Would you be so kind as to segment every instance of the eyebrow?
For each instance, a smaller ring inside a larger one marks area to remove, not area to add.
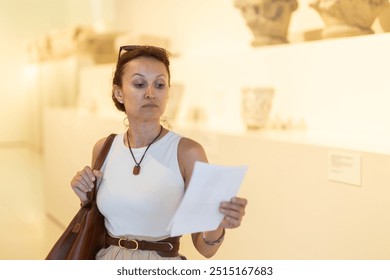
[[[135,73],[130,77],[139,76],[144,77],[146,76],[140,73]],[[155,77],[155,78],[162,77],[167,78],[165,74],[160,74]]]

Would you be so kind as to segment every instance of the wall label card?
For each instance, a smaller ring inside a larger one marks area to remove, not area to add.
[[[330,150],[328,158],[328,179],[333,181],[350,184],[358,186],[361,186],[361,154],[357,153],[350,152],[338,150]]]

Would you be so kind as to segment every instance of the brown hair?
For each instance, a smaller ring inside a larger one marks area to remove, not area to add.
[[[169,57],[169,52],[162,48],[157,47],[153,46],[143,45],[145,46],[128,46],[121,47],[119,51],[118,61],[116,67],[113,78],[113,86],[122,87],[122,78],[124,71],[125,65],[130,61],[136,58],[141,57],[150,57],[155,59],[163,63],[167,69],[168,75],[168,86],[170,86],[170,71],[169,64],[170,66]],[[114,91],[114,87],[113,87],[112,94],[112,98],[117,109],[121,111],[125,112],[124,104],[120,103],[115,97]],[[122,50],[126,51],[122,56],[121,54]],[[130,50],[126,50],[126,47]]]

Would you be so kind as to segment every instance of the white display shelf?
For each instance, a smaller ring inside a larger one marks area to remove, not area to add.
[[[345,131],[338,131],[307,129],[286,129],[284,130],[270,129],[248,130],[244,128],[232,130],[221,128],[213,128],[206,125],[193,124],[185,125],[181,124],[175,127],[175,128],[182,131],[199,131],[205,133],[216,133],[240,137],[282,142],[310,145],[324,147],[328,147],[365,152],[375,153],[379,154],[390,155],[390,145],[388,139],[390,139],[390,135],[385,132],[381,134],[377,133],[361,133]]]

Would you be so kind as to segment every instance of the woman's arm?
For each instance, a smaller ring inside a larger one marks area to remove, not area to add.
[[[230,201],[221,203],[220,210],[225,216],[223,220],[217,229],[212,231],[197,233],[192,233],[192,240],[195,247],[204,257],[210,258],[217,252],[224,238],[225,232],[225,228],[234,228],[240,225],[242,218],[245,213],[246,199],[235,197]],[[185,184],[185,189],[187,189],[193,170],[195,161],[208,162],[206,154],[202,146],[197,142],[187,138],[182,138],[179,144],[178,151],[178,158],[181,171]]]
[[[86,203],[88,200],[87,196],[87,192],[91,191],[94,186],[94,182],[97,178],[98,181],[102,176],[102,172],[94,170],[89,166],[85,166],[82,170],[78,171],[71,181],[71,186],[73,190],[79,198],[82,205]],[[97,142],[94,146],[92,154],[92,166],[94,165],[98,155],[106,139],[105,137]]]
[[[196,161],[204,162],[208,162],[206,154],[202,146],[198,143],[188,138],[182,138],[179,143],[178,152],[178,156],[179,164],[184,181],[185,185],[185,189],[187,189],[193,171],[194,165]],[[202,255],[208,258],[214,255],[217,251],[221,243],[211,246],[205,243],[202,237],[202,233],[192,233],[192,240],[195,247]],[[222,229],[218,229],[215,231],[207,232],[207,238],[210,238],[210,240],[216,240],[221,233],[222,233]]]

